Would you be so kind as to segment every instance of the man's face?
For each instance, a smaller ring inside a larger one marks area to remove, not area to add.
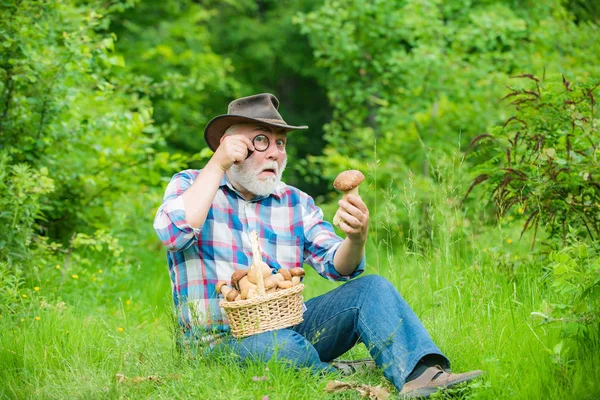
[[[266,148],[262,151],[254,150],[246,160],[238,164],[234,164],[230,170],[231,176],[236,183],[249,192],[255,195],[263,196],[272,193],[275,188],[280,181],[287,162],[286,145],[286,134],[284,129],[280,129],[259,125],[242,125],[236,129],[235,134],[244,135],[254,142],[255,148],[259,149]]]

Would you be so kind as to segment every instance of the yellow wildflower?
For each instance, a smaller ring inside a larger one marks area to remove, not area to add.
[[[97,279],[96,277],[93,277],[92,280],[93,281],[95,282]]]
[[[513,240],[509,238],[508,240],[507,238],[507,242],[506,240],[507,244],[512,244]]]
[[[25,294],[22,294],[23,299],[24,298],[25,298],[29,297]]]
[[[518,211],[519,214],[523,214],[524,213],[524,209],[523,208],[519,208]]]
[[[131,302],[128,298],[125,303],[127,305],[129,305]]]
[[[73,274],[72,277],[73,279],[77,279],[80,277],[76,274]]]
[[[38,316],[36,316],[35,319],[37,321],[39,321],[41,318]]]
[[[102,271],[104,270],[100,269],[99,268],[98,273],[102,274],[104,272]]]
[[[40,288],[36,286],[35,288],[34,286],[34,291],[36,291],[36,292],[40,290]]]
[[[60,265],[56,265],[55,268],[58,270],[61,268]]]
[[[20,322],[25,322],[25,320],[26,319],[22,318],[21,317]]]
[[[117,328],[118,332],[123,332],[124,330],[124,328],[120,327]]]

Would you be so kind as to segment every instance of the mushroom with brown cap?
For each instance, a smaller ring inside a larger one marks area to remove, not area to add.
[[[289,270],[291,275],[291,280],[292,286],[296,286],[297,285],[301,282],[301,278],[305,275],[305,272],[303,268],[299,267],[296,267]]]
[[[364,181],[364,177],[363,173],[357,170],[348,170],[339,174],[334,181],[333,185],[335,189],[343,192],[343,196],[342,199],[346,199],[347,196],[351,194],[359,196],[358,186]],[[333,225],[339,226],[341,219],[339,215],[339,208],[333,219]]]
[[[237,270],[232,274],[231,281],[231,286],[236,289],[240,291],[239,281],[243,278],[248,274],[248,270]]]
[[[227,301],[234,301],[235,299],[239,294],[237,290],[227,286],[225,281],[219,281],[216,286],[217,292],[222,294]]]
[[[278,271],[278,273],[282,275],[284,278],[284,280],[291,280],[292,277],[290,272],[289,271],[289,270],[282,268],[281,267]]]

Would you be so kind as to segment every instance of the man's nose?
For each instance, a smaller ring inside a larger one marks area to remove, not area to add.
[[[280,152],[275,143],[270,143],[269,147],[267,148],[265,152],[266,152],[265,156],[269,159],[276,160],[280,157]]]

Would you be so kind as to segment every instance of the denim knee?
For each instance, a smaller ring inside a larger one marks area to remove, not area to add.
[[[384,277],[379,275],[367,275],[359,279],[365,281],[365,285],[369,286],[370,290],[377,291],[381,290],[384,291],[391,289],[396,290],[392,283]]]
[[[273,351],[277,358],[289,358],[286,356],[293,356],[290,358],[297,358],[298,356],[306,354],[310,347],[312,347],[304,337],[297,332],[289,329],[282,329],[270,332],[273,338]]]
[[[361,277],[350,282],[355,282],[356,285],[361,286],[358,289],[363,293],[368,293],[375,297],[379,295],[391,294],[398,295],[398,291],[389,280],[379,275],[366,275],[368,276]]]
[[[311,365],[320,361],[315,350],[303,336],[292,330],[284,329],[262,333],[238,340],[232,346],[237,349],[238,354],[245,360],[250,361],[261,361],[265,362],[273,358],[287,361],[293,364],[300,366]]]

